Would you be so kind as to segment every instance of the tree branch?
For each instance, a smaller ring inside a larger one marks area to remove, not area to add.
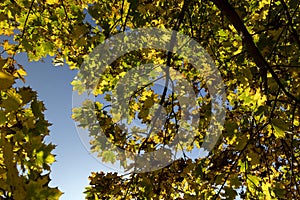
[[[21,44],[21,40],[22,41],[25,34],[26,30],[27,23],[31,12],[32,11],[35,0],[32,0],[31,4],[29,8],[29,11],[28,12],[25,20],[23,29],[21,37],[20,36],[20,41],[16,48],[16,50],[18,50]],[[13,58],[13,60],[16,53],[15,51],[14,53]]]
[[[160,107],[158,109],[155,113],[153,122],[153,126],[150,128],[148,137],[142,142],[138,151],[139,154],[141,150],[141,148],[148,141],[149,137],[149,136],[153,130],[153,129],[158,118],[158,116],[161,112],[163,104],[165,100],[168,88],[169,82],[170,77],[169,70],[171,63],[172,55],[172,51],[174,47],[176,38],[177,32],[173,32],[172,37],[171,35],[170,47],[168,48],[171,50],[167,52],[167,61],[165,69],[166,77],[165,85],[162,96],[159,103]],[[187,7],[188,9],[188,4],[191,2],[188,0],[184,0],[184,3],[180,13],[178,19],[177,23],[174,28],[175,31],[178,31],[181,24],[182,24]]]
[[[264,58],[259,50],[255,44],[251,35],[248,31],[242,20],[237,13],[233,7],[229,4],[228,0],[211,0],[228,19],[238,32],[241,35],[243,43],[244,43],[249,54],[253,59],[257,66],[262,70],[268,70],[280,88],[288,98],[300,104],[300,100],[293,95],[288,91],[287,90],[281,82],[277,75],[272,68]]]
[[[288,8],[286,4],[283,0],[280,0],[281,3],[284,9],[284,11],[287,17],[288,22],[288,26],[289,25],[291,29],[292,35],[295,41],[298,45],[299,49],[300,47],[300,42],[298,34],[296,30],[294,29],[293,25],[292,18],[288,10]]]

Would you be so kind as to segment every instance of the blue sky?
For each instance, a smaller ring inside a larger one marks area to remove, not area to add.
[[[39,99],[43,101],[47,109],[45,113],[46,118],[52,125],[50,128],[50,136],[46,138],[46,142],[51,142],[57,145],[57,146],[54,152],[57,161],[52,165],[51,182],[50,186],[54,187],[58,186],[59,188],[65,194],[59,199],[64,200],[80,200],[84,199],[83,189],[89,184],[88,177],[92,171],[107,171],[108,169],[102,164],[90,155],[82,143],[77,133],[75,123],[71,118],[72,102],[72,87],[70,83],[76,75],[78,71],[71,71],[67,66],[61,67],[55,67],[53,66],[49,57],[43,60],[45,62],[28,62],[25,54],[19,54],[16,58],[18,62],[24,66],[27,72],[26,84],[18,83],[17,86],[27,85],[37,91]]]
[[[101,171],[114,171],[98,161],[90,154],[83,144],[77,132],[75,124],[71,118],[72,110],[72,87],[70,83],[76,75],[78,71],[73,71],[68,68],[68,66],[58,67],[54,67],[51,59],[49,56],[43,60],[45,62],[29,62],[25,53],[20,53],[15,56],[18,63],[24,66],[28,75],[25,84],[20,81],[17,82],[16,86],[20,87],[25,86],[29,86],[38,93],[39,100],[43,101],[47,109],[45,112],[45,117],[52,125],[50,128],[50,136],[46,138],[46,141],[57,145],[56,149],[52,152],[56,155],[56,162],[51,166],[52,171],[50,176],[52,180],[50,183],[50,187],[58,187],[64,193],[60,200],[83,200],[85,195],[83,193],[85,187],[89,185],[88,177],[92,172]],[[11,37],[0,36],[0,40],[8,39],[12,44],[13,42]],[[95,26],[90,16],[88,14],[85,20]]]
[[[59,199],[64,200],[80,200],[84,199],[83,189],[90,184],[89,183],[88,177],[92,172],[101,171],[113,171],[90,155],[88,151],[84,146],[77,132],[75,124],[71,118],[72,110],[72,87],[70,83],[76,75],[78,71],[71,71],[68,66],[58,67],[53,66],[51,58],[47,57],[43,62],[29,62],[25,53],[16,55],[16,59],[18,63],[23,65],[27,72],[26,83],[18,82],[16,86],[29,86],[34,90],[38,92],[39,99],[43,101],[47,109],[45,113],[46,118],[52,125],[50,128],[50,136],[46,138],[46,142],[51,142],[57,146],[53,153],[57,155],[56,158],[57,161],[52,165],[51,182],[50,186],[59,188],[65,194]],[[163,88],[164,84],[161,84],[161,89],[156,85],[155,89],[158,93]],[[190,153],[192,158],[194,154],[199,156],[199,151]]]
[[[26,82],[24,85],[20,80],[16,86],[30,86],[32,89],[37,91],[39,99],[43,101],[47,109],[45,112],[46,119],[53,125],[50,128],[50,136],[46,138],[46,142],[51,142],[57,146],[54,152],[57,161],[52,165],[51,182],[50,186],[59,188],[65,194],[59,199],[64,200],[80,200],[84,199],[83,189],[90,184],[88,178],[92,171],[114,171],[113,169],[117,170],[116,165],[102,164],[88,152],[81,140],[76,129],[75,122],[71,119],[72,109],[72,103],[73,89],[70,83],[78,73],[78,71],[73,71],[68,68],[68,66],[58,67],[53,66],[51,58],[47,57],[43,62],[28,62],[26,54],[18,54],[16,60],[23,65],[27,72]],[[199,156],[199,151],[193,152],[188,156],[192,156],[196,153]],[[162,88],[157,88],[160,84],[155,87],[158,91]],[[79,131],[81,135],[83,132]]]
[[[81,200],[85,198],[83,192],[89,183],[88,178],[92,171],[112,171],[89,154],[88,150],[83,145],[77,132],[75,124],[71,118],[72,110],[72,87],[70,83],[76,75],[78,71],[73,71],[68,68],[68,66],[58,67],[53,66],[51,57],[48,57],[39,62],[28,62],[28,59],[25,53],[18,53],[15,58],[19,64],[23,65],[28,75],[25,78],[27,83],[24,83],[18,80],[15,87],[29,86],[38,93],[39,100],[43,101],[47,109],[45,112],[45,117],[52,125],[50,128],[50,136],[46,138],[46,142],[50,142],[58,146],[56,148],[53,152],[56,156],[56,162],[51,166],[52,171],[50,176],[52,180],[49,185],[52,187],[58,187],[64,193],[60,200]],[[15,43],[11,37],[0,35],[0,41],[9,40],[10,43]],[[4,53],[0,56],[7,57],[6,53]],[[0,51],[4,50],[1,46]],[[91,20],[88,14],[89,19]]]

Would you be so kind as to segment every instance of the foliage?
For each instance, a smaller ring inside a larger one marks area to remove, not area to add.
[[[19,1],[20,5],[12,4],[11,1],[0,2],[1,12],[1,21],[0,26],[1,40],[1,47],[3,51],[0,58],[0,199],[13,199],[17,200],[34,199],[58,199],[62,193],[56,188],[52,188],[48,186],[50,181],[49,173],[51,164],[55,161],[55,157],[51,152],[56,146],[52,144],[46,144],[44,138],[49,135],[48,127],[51,125],[44,117],[45,108],[43,102],[39,101],[37,97],[37,93],[29,87],[22,87],[18,88],[13,85],[16,80],[25,82],[26,73],[22,65],[17,62],[14,57],[17,52],[21,49],[25,50],[21,43],[24,45],[25,39],[19,43],[12,42],[12,38],[6,37],[13,35],[17,38],[14,32],[20,31],[20,27],[24,27],[21,37],[25,37],[25,27],[24,22],[28,9],[24,9],[29,3],[25,1]],[[27,46],[28,55],[32,52],[30,46]]]
[[[77,5],[70,1],[48,0],[44,1],[4,1],[1,5],[1,34],[13,35],[17,45],[4,41],[2,45],[6,53],[13,59],[13,55],[21,51],[26,52],[31,60],[38,60],[47,55],[54,56],[55,64],[65,61],[71,69],[90,70],[80,68],[83,61],[93,49],[105,39],[119,32],[141,27],[157,27],[177,30],[191,37],[201,44],[214,59],[226,86],[227,100],[226,120],[222,137],[206,159],[194,159],[185,157],[160,170],[138,174],[134,173],[125,176],[116,174],[99,172],[91,175],[91,185],[86,189],[87,199],[206,199],[219,199],[224,198],[233,199],[239,196],[246,199],[297,199],[300,195],[299,159],[300,73],[300,43],[299,39],[300,15],[300,3],[296,0],[267,0],[259,1],[215,0],[135,1],[131,0],[113,1],[77,1]],[[129,118],[139,120],[145,124],[149,124],[150,106],[158,103],[166,108],[169,121],[162,128],[161,132],[152,138],[138,137],[138,135],[126,135],[118,126],[112,115],[113,111],[99,102],[95,103],[95,109],[90,109],[89,102],[74,111],[73,118],[90,131],[92,148],[105,161],[114,162],[117,158],[125,168],[133,168],[120,157],[113,157],[110,151],[102,141],[97,131],[99,125],[107,137],[119,147],[134,152],[141,151],[150,152],[171,141],[177,130],[174,119],[180,116],[179,109],[174,109],[178,104],[176,95],[159,93],[151,88],[152,85],[140,85],[140,90],[132,98],[129,109],[131,113]],[[115,61],[102,75],[97,88],[93,93],[97,96],[105,95],[107,102],[113,103],[111,92],[119,81],[129,70],[146,63],[164,64],[183,75],[193,86],[200,108],[201,119],[197,137],[192,139],[196,144],[201,145],[210,119],[210,96],[201,92],[207,90],[203,77],[189,64],[184,62],[184,58],[154,49],[143,49],[131,53]],[[5,80],[1,86],[7,96],[11,95],[13,108],[20,108],[20,90],[9,89],[16,74],[4,70],[0,75],[0,81]],[[94,83],[95,76],[87,75],[73,81],[74,88],[80,91]],[[98,123],[92,123],[91,116],[96,114]],[[2,116],[0,121],[8,121]],[[86,20],[87,16],[93,19]]]
[[[12,87],[14,80],[14,75],[19,76],[24,72],[22,68],[18,70],[14,69],[10,59],[2,59],[1,74],[1,81],[2,81],[0,93],[0,131],[1,135],[0,146],[0,195],[1,199],[57,199],[61,194],[58,189],[47,187],[50,181],[49,174],[44,172],[50,171],[50,164],[54,162],[55,158],[51,152],[55,146],[51,144],[45,144],[44,139],[49,133],[48,126],[50,125],[44,118],[43,112],[45,109],[43,103],[37,100],[37,94],[28,87],[16,88]],[[7,71],[14,70],[11,74]]]

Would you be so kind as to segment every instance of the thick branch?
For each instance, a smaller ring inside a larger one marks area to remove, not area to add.
[[[248,31],[242,20],[239,16],[235,10],[229,3],[227,0],[211,0],[228,19],[242,37],[243,42],[246,47],[249,54],[253,59],[257,66],[262,70],[267,70],[269,71],[281,90],[285,93],[286,96],[298,103],[300,103],[300,100],[290,93],[284,86],[272,68],[264,58],[259,50],[255,44],[251,35]]]

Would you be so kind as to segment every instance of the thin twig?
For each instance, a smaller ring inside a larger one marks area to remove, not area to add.
[[[262,130],[268,125],[270,124],[268,123],[265,124],[260,128],[252,135],[250,137],[248,141],[241,151],[240,152],[238,156],[235,160],[235,161],[231,166],[225,178],[223,183],[218,191],[215,195],[213,199],[214,200],[216,200],[217,199],[219,195],[226,183],[229,177],[233,171],[233,170],[236,165],[247,148],[250,143],[254,141],[254,139],[253,138]]]
[[[32,0],[31,4],[29,8],[29,10],[26,17],[23,28],[22,34],[20,38],[20,41],[16,48],[16,51],[14,53],[12,58],[14,59],[14,57],[16,53],[16,52],[19,48],[24,37],[26,30],[27,23],[30,15],[31,10],[32,11],[35,0]]]

